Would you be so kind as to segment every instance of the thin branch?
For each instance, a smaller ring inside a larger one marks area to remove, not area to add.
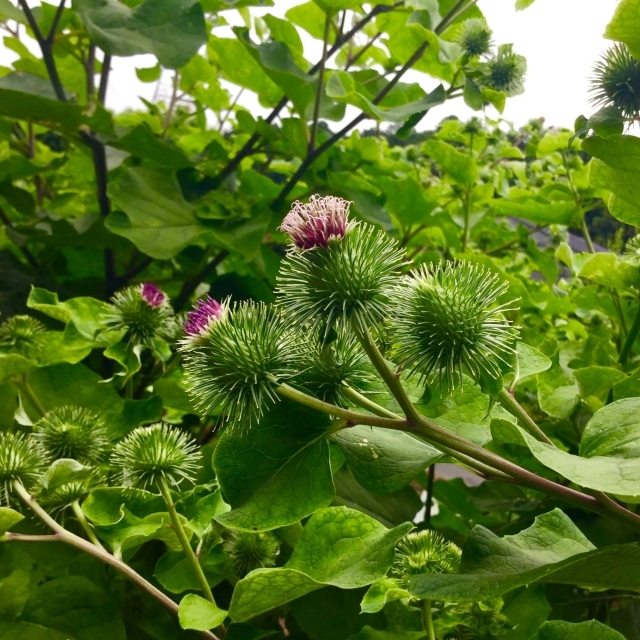
[[[353,66],[362,55],[379,39],[383,32],[379,32],[375,35],[361,48],[358,51],[354,56],[350,57],[345,67],[345,70]]]
[[[309,153],[312,153],[315,147],[316,136],[319,123],[319,117],[320,107],[324,86],[324,76],[327,57],[327,49],[331,23],[331,18],[327,12],[325,19],[325,24],[323,38],[322,54],[318,77],[318,83],[314,107],[312,124],[309,142]]]
[[[199,284],[207,278],[229,254],[229,250],[223,249],[195,276],[184,283],[181,290],[174,303],[174,310],[179,312],[186,303],[197,288]]]
[[[164,137],[171,124],[171,120],[175,107],[177,103],[177,99],[179,84],[179,73],[176,69],[174,76],[172,86],[172,92],[169,104],[163,122],[162,137]]]
[[[218,132],[222,132],[223,127],[230,114],[245,90],[243,86],[238,92],[224,115],[220,120],[218,128]]]
[[[45,40],[50,44],[54,43],[55,34],[57,29],[64,10],[66,0],[61,0],[53,20],[52,25],[48,34]]]
[[[205,178],[199,185],[198,191],[201,196],[217,188],[228,176],[232,174],[242,161],[253,153],[255,146],[262,136],[258,133],[254,133],[238,152],[216,176]],[[328,59],[371,21],[377,16],[384,13],[390,12],[403,5],[404,1],[400,1],[391,6],[378,5],[366,16],[359,21],[346,33],[337,38],[327,54]],[[271,112],[265,119],[266,124],[271,124],[288,103],[289,99],[285,94]],[[320,70],[321,60],[309,69],[308,75],[313,76]]]
[[[285,185],[272,204],[270,209],[277,211],[291,191],[318,157],[359,124],[370,116],[363,112],[346,125],[306,157],[297,170]],[[425,41],[413,54],[394,76],[371,101],[375,105],[379,104],[392,90],[405,74],[409,70],[420,60],[429,46],[429,41]],[[476,4],[478,0],[472,0],[468,1],[460,0],[434,30],[438,36],[461,14]]]
[[[90,103],[94,97],[95,89],[95,59],[96,47],[92,42],[89,46],[88,55],[85,65],[86,76],[86,80],[87,102]]]
[[[106,98],[108,84],[111,65],[111,55],[105,53],[103,58],[101,74],[98,92],[98,102],[104,106]]]

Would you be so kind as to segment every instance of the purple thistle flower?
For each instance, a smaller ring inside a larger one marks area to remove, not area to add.
[[[301,249],[310,249],[316,247],[327,248],[329,239],[344,237],[349,227],[348,216],[350,202],[338,197],[331,196],[321,197],[317,195],[312,195],[308,203],[294,202],[291,210],[284,219],[280,229],[288,234],[294,245]]]
[[[222,316],[223,306],[218,302],[207,295],[206,299],[200,299],[193,307],[193,311],[187,313],[187,321],[183,323],[184,330],[188,337],[196,337],[205,333],[212,322],[216,321]]]
[[[151,283],[143,283],[141,290],[141,296],[146,303],[153,307],[159,307],[166,301],[166,295],[155,285]]]

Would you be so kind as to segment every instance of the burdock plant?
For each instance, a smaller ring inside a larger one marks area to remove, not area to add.
[[[103,456],[108,443],[106,431],[103,421],[91,411],[85,408],[74,406],[61,406],[48,411],[34,426],[34,436],[42,445],[52,459],[71,458],[83,463],[91,465],[97,464]]]
[[[36,319],[26,315],[16,315],[4,322],[0,327],[0,347],[14,349],[18,352],[24,355],[29,356],[33,350],[40,347],[40,341],[46,331],[46,327],[41,322]]]
[[[492,32],[484,20],[480,19],[468,19],[464,23],[457,41],[469,58],[477,58],[490,52],[492,45]]]
[[[590,89],[592,102],[596,105],[602,107],[615,107],[625,118],[632,119],[637,117],[640,112],[640,61],[633,56],[625,44],[618,43],[607,51],[595,66]]]
[[[0,502],[8,503],[16,482],[27,490],[33,489],[42,477],[48,462],[46,454],[39,442],[29,435],[9,432],[0,432]]]
[[[444,264],[426,265],[404,277],[394,292],[394,305],[392,321],[395,359],[412,373],[426,379],[434,375],[450,389],[461,383],[463,372],[478,381],[484,378],[498,379],[501,375],[500,363],[505,363],[512,352],[517,333],[503,314],[514,309],[511,303],[497,305],[497,299],[508,291],[508,284],[481,267],[464,262],[448,262]]]
[[[334,327],[347,328],[352,323],[361,328],[377,327],[387,315],[389,306],[388,292],[403,262],[403,254],[396,242],[383,232],[367,224],[349,220],[349,203],[339,198],[313,196],[307,204],[296,202],[280,228],[289,235],[291,245],[282,264],[278,281],[279,304],[287,317],[301,327],[307,327],[309,331],[319,331],[322,339],[326,339]]]
[[[524,92],[524,79],[527,69],[526,58],[513,52],[513,44],[505,44],[499,46],[496,54],[480,65],[480,83],[484,86],[493,90],[502,92],[509,97],[520,95]]]
[[[111,300],[110,310],[104,319],[106,324],[112,329],[126,331],[126,336],[130,345],[149,345],[154,337],[164,337],[167,332],[167,325],[174,314],[168,298],[156,285],[149,283],[144,283],[137,285],[133,285],[115,293]]]

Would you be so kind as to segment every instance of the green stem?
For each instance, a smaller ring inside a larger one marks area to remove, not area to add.
[[[402,419],[398,415],[388,410],[374,402],[351,387],[345,384],[341,389],[344,396],[358,406],[367,410],[376,415],[393,419]]]
[[[640,330],[640,299],[639,301],[637,311],[624,343],[621,350],[619,358],[619,363],[623,365],[626,364]]]
[[[435,631],[434,631],[432,614],[431,603],[430,599],[426,599],[422,601],[422,615],[423,627],[425,631],[427,631],[428,636],[428,640],[436,640]]]
[[[104,548],[100,541],[97,537],[93,528],[89,523],[86,518],[78,501],[76,499],[72,504],[72,508],[77,519],[80,524],[87,535],[90,541],[96,546],[104,550]]]
[[[585,220],[584,215],[581,222],[581,231],[588,248],[589,252],[593,254],[596,252]]]
[[[498,397],[502,405],[525,424],[527,430],[541,441],[551,445],[556,446],[553,443],[532,418],[528,414],[522,406],[517,401],[512,393],[503,388],[498,394]]]
[[[411,402],[400,382],[399,375],[393,372],[382,355],[370,333],[366,327],[360,327],[354,322],[353,327],[355,333],[365,352],[391,392],[400,406],[406,417],[419,423],[420,416]]]
[[[29,384],[26,374],[23,374],[20,378],[18,385],[24,394],[36,410],[40,414],[40,418],[45,415],[46,411]]]
[[[171,519],[174,530],[181,544],[182,548],[207,600],[214,604],[216,604],[210,587],[199,562],[192,548],[172,499],[168,485],[165,479],[161,478],[158,482],[158,486],[165,502]]]
[[[621,304],[620,297],[618,293],[614,288],[610,288],[610,294],[615,308],[617,313],[621,329],[620,334],[620,340],[624,339],[628,333],[626,322]]]
[[[469,231],[471,203],[471,189],[466,194],[464,200],[464,224],[462,241],[462,245],[461,249],[463,254],[465,252],[467,247],[469,235]]]
[[[18,536],[18,534],[6,534],[1,540],[6,541],[42,541],[43,539],[63,542],[91,555],[117,570],[157,600],[167,609],[174,614],[178,615],[178,605],[161,591],[146,580],[124,562],[116,558],[105,550],[98,547],[86,540],[68,531],[52,518],[33,498],[19,481],[15,480],[12,484],[14,490],[25,504],[46,524],[55,532],[55,536]],[[201,632],[202,636],[211,640],[220,640],[216,635],[210,632]]]

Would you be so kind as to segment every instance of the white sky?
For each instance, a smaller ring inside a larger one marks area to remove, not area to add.
[[[527,57],[528,69],[525,94],[509,99],[503,117],[518,126],[532,118],[545,116],[547,124],[572,128],[575,118],[581,114],[589,115],[594,109],[589,105],[588,82],[594,63],[611,43],[602,38],[602,33],[615,8],[616,0],[538,0],[527,10],[517,13],[514,8],[515,0],[480,0],[479,5],[493,31],[496,44],[513,43],[516,52]],[[129,108],[142,108],[139,96],[152,100],[156,85],[139,83],[135,74],[135,67],[149,67],[155,64],[153,56],[137,56],[130,58],[115,58],[106,106],[119,111]],[[421,123],[421,127],[431,127],[448,115],[454,114],[465,120],[473,114],[459,99],[433,110]],[[251,10],[260,16],[269,12],[282,18],[289,7],[299,4],[303,0],[275,0],[275,7]],[[313,62],[319,57],[320,43],[304,37],[306,58]],[[406,74],[405,80],[425,82],[424,88],[429,91],[434,85],[424,74]],[[0,44],[0,65],[8,66],[16,55]],[[241,101],[256,115],[262,110],[246,91]],[[241,25],[241,19],[235,10],[223,13],[230,22]],[[489,108],[488,115],[495,117],[498,113]]]

